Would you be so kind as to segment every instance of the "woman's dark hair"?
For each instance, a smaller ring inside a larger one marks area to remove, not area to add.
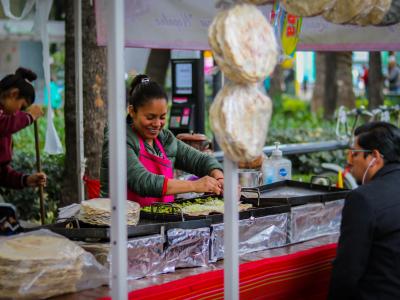
[[[383,156],[385,163],[400,162],[400,129],[393,125],[389,123],[385,122],[371,122],[363,125],[359,127],[355,130],[355,136],[358,137],[358,143],[363,149],[370,150],[378,150]]]
[[[2,96],[14,88],[17,88],[19,92],[18,98],[25,98],[31,105],[35,100],[35,93],[34,88],[31,83],[32,81],[36,80],[37,76],[33,71],[21,67],[16,70],[15,74],[10,74],[4,77],[0,82],[0,96]]]
[[[146,75],[140,74],[135,77],[132,82],[128,94],[128,104],[133,106],[134,111],[137,112],[138,108],[144,105],[150,101],[156,99],[164,99],[168,101],[167,95],[161,86],[157,82],[153,81]]]

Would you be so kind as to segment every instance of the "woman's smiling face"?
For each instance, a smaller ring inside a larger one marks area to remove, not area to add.
[[[168,106],[167,105],[167,100],[163,98],[154,99],[141,106],[137,108],[137,111],[134,111],[133,107],[129,105],[129,113],[133,120],[134,127],[142,137],[145,141],[151,144],[153,140],[157,137],[165,125]]]

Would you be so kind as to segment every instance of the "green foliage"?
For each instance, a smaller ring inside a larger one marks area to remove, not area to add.
[[[14,151],[22,151],[30,154],[35,152],[34,126],[32,125],[27,127],[13,135],[13,143]],[[64,114],[62,109],[60,110],[54,111],[54,115],[53,122],[62,144],[65,150],[64,135]],[[47,116],[46,107],[42,107],[45,111],[45,116],[38,119],[38,126],[39,136],[40,150],[44,149],[45,144],[45,140],[47,125]]]
[[[283,144],[290,144],[314,142],[318,142],[336,139],[335,132],[335,121],[331,121],[324,119],[320,113],[316,114],[311,113],[309,103],[291,96],[284,95],[274,100],[274,109],[267,139],[267,145],[272,145],[276,140]],[[293,155],[288,158],[292,161],[293,167],[293,173],[299,173],[304,174],[317,173],[321,171],[321,163],[325,162],[336,163],[343,166],[345,162],[344,150],[336,150],[297,155]]]
[[[64,154],[58,155],[49,155],[44,152],[44,148],[47,124],[46,116],[38,120],[39,138],[40,144],[42,169],[47,175],[48,183],[44,190],[45,198],[46,219],[48,223],[54,221],[59,202],[61,198],[61,192],[62,176],[64,168]],[[36,172],[36,164],[34,129],[33,125],[24,129],[13,135],[13,151],[14,149],[12,164],[13,168],[21,172],[28,174]],[[20,215],[21,219],[39,222],[40,218],[40,214],[39,193],[35,189],[27,188],[20,190],[15,190],[0,188],[0,193],[6,202],[14,204],[17,208]],[[53,120],[57,131],[65,149],[64,140],[64,115],[62,111],[57,111]]]
[[[364,107],[368,107],[368,103],[369,103],[368,99],[364,97],[358,97],[357,99],[356,97],[355,105],[358,109],[359,108],[363,106]]]
[[[56,213],[61,194],[62,172],[64,165],[64,155],[46,155],[41,156],[42,170],[47,174],[48,180],[47,186],[44,189],[44,199],[46,215],[46,219],[48,223],[55,221]],[[40,220],[40,206],[39,193],[37,189],[30,188],[26,188],[22,190],[16,190],[0,188],[0,193],[3,197],[5,202],[11,203],[15,205],[19,213],[21,218],[25,220],[36,221]],[[25,173],[35,173],[35,155],[32,153],[26,153],[20,152],[14,154],[12,165],[15,170]]]

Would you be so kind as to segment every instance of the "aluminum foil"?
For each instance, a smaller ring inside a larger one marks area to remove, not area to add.
[[[330,201],[325,204],[321,203],[315,203],[293,207],[292,206],[290,216],[289,239],[290,243],[294,243],[312,239],[316,237],[328,234],[336,233],[340,231],[341,214],[345,200],[341,199],[341,200]]]
[[[169,266],[175,266],[175,268],[206,266],[208,265],[209,257],[210,228],[189,229],[171,229],[167,231],[167,248],[165,252],[165,264]]]
[[[288,213],[283,213],[281,214],[273,215],[256,218],[252,218],[239,221],[239,254],[241,255],[253,252],[282,246],[287,244],[288,238],[288,223],[289,217]],[[212,228],[211,241],[210,261],[214,262],[224,257],[224,224],[216,224],[211,226]]]
[[[147,276],[170,272],[175,270],[168,267],[164,262],[163,255],[163,251],[164,237],[161,235],[152,235],[154,236],[149,236],[133,239],[128,240],[127,246],[128,264],[128,279],[135,279]]]
[[[163,235],[158,234],[155,235],[131,239],[129,239],[127,243],[128,269],[128,279],[136,279],[147,276],[170,272],[172,272],[176,269],[172,266],[165,264],[165,256],[163,251],[164,237]],[[111,259],[110,243],[87,243],[83,242],[79,244],[87,251],[92,253],[98,261],[106,267],[110,269]]]

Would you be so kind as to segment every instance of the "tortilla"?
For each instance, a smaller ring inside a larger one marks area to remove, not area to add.
[[[256,85],[241,85],[229,82],[219,92],[210,108],[210,122],[219,144],[229,158],[236,162],[249,162],[257,158],[262,152],[265,142],[268,129],[268,126],[272,111],[272,104],[270,99],[259,91]]]

